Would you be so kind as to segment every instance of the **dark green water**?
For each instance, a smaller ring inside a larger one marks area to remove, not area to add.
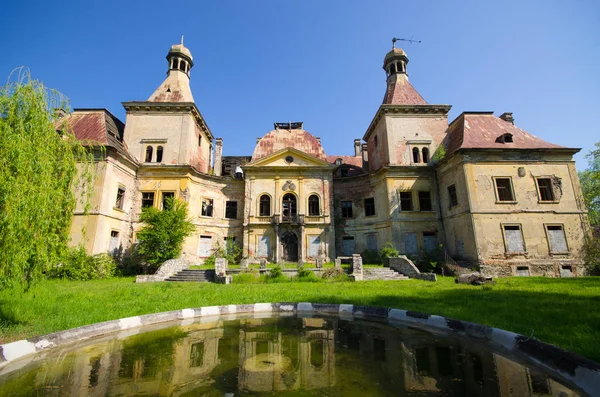
[[[230,321],[198,322],[188,325],[166,327],[128,336],[122,334],[53,351],[19,369],[5,368],[0,374],[0,396],[268,396],[273,394],[288,396],[487,396],[580,396],[556,379],[523,360],[490,350],[488,346],[472,340],[446,336],[410,328],[397,328],[385,323],[358,320],[350,321],[332,317],[301,318],[292,317],[255,318],[248,317]]]

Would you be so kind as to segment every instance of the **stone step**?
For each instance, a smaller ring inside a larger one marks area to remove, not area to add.
[[[381,268],[363,268],[363,280],[367,281],[376,280],[382,280],[386,281],[397,280],[408,280],[408,277],[390,268],[383,267]]]
[[[214,270],[185,269],[184,269],[166,279],[165,281],[178,282],[214,282],[215,274]]]

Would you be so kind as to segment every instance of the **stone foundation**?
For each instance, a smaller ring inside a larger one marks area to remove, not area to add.
[[[480,270],[482,275],[495,278],[502,277],[520,276],[541,277],[550,277],[559,278],[583,276],[588,275],[589,271],[583,262],[570,260],[551,260],[489,260],[480,262]]]

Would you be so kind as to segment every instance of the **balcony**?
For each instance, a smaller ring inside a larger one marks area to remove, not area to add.
[[[323,215],[311,216],[299,214],[289,215],[283,215],[278,214],[270,216],[250,216],[249,223],[254,224],[294,224],[298,225],[309,224],[326,224],[330,222],[330,219],[328,215]]]

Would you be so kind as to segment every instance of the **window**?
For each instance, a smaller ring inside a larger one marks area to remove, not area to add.
[[[497,200],[500,202],[511,202],[515,201],[512,187],[511,178],[494,178],[496,186],[497,196]]]
[[[198,138],[198,147],[201,147],[202,139],[202,135],[199,135]]]
[[[374,198],[366,198],[364,200],[365,216],[375,216],[375,205]]]
[[[270,216],[270,206],[270,196],[266,195],[262,195],[259,200],[259,216]]]
[[[342,217],[345,218],[352,218],[353,216],[352,205],[352,201],[341,201],[341,205]]]
[[[520,225],[505,225],[503,226],[505,241],[505,249],[506,253],[521,253],[525,252],[525,248],[521,229]]]
[[[549,178],[537,178],[537,182],[538,186],[540,201],[553,201],[555,200],[553,192],[552,183],[551,179]]]
[[[147,146],[146,151],[145,158],[145,162],[150,162],[152,161],[153,147],[151,146]]]
[[[352,236],[344,236],[342,239],[342,255],[345,256],[350,256],[354,254],[354,237]]]
[[[213,201],[212,199],[204,198],[206,199],[202,199],[202,208],[201,215],[203,216],[212,217],[213,215]]]
[[[418,163],[420,162],[419,155],[419,149],[417,148],[413,148],[412,152],[413,154],[413,163]]]
[[[110,236],[109,249],[109,253],[113,254],[113,255],[118,253],[119,243],[119,231],[112,230]]]
[[[170,209],[172,205],[172,201],[174,198],[174,192],[162,192],[162,208],[163,210],[168,209]],[[167,204],[169,200],[167,199],[170,199],[170,204]]]
[[[432,208],[431,195],[429,191],[420,191],[418,192],[419,202],[419,207],[421,211],[432,211]]]
[[[399,192],[400,198],[400,210],[403,211],[411,211],[413,210],[412,205],[412,192],[408,191],[410,192]]]
[[[237,201],[226,201],[225,218],[232,219],[237,219]]]
[[[342,160],[341,158],[337,158],[335,161],[335,165],[339,166],[342,165]]]
[[[309,217],[310,216],[319,216],[320,214],[319,197],[316,195],[311,195],[308,200]]]
[[[122,209],[123,209],[124,202],[125,188],[121,186],[118,187],[118,188],[115,205],[115,208]]]
[[[294,221],[297,214],[297,206],[296,197],[294,194],[288,193],[283,196],[282,203],[282,221]]]
[[[565,235],[563,225],[546,225],[546,229],[551,253],[568,253],[568,248]]]
[[[160,163],[161,161],[162,163],[163,153],[163,146],[159,146],[157,147],[156,158],[156,162]]]
[[[349,172],[348,168],[344,167],[340,169],[340,173],[341,177],[346,177],[348,176],[348,172]]]
[[[423,148],[422,151],[422,157],[423,163],[428,163],[429,161],[429,152],[428,148]]]
[[[154,192],[142,192],[142,208],[151,207],[154,205]]]
[[[450,208],[457,206],[458,204],[457,194],[455,185],[451,185],[447,187],[450,205]]]
[[[426,252],[431,252],[435,251],[438,247],[437,241],[437,237],[436,232],[423,232],[423,247]]]

